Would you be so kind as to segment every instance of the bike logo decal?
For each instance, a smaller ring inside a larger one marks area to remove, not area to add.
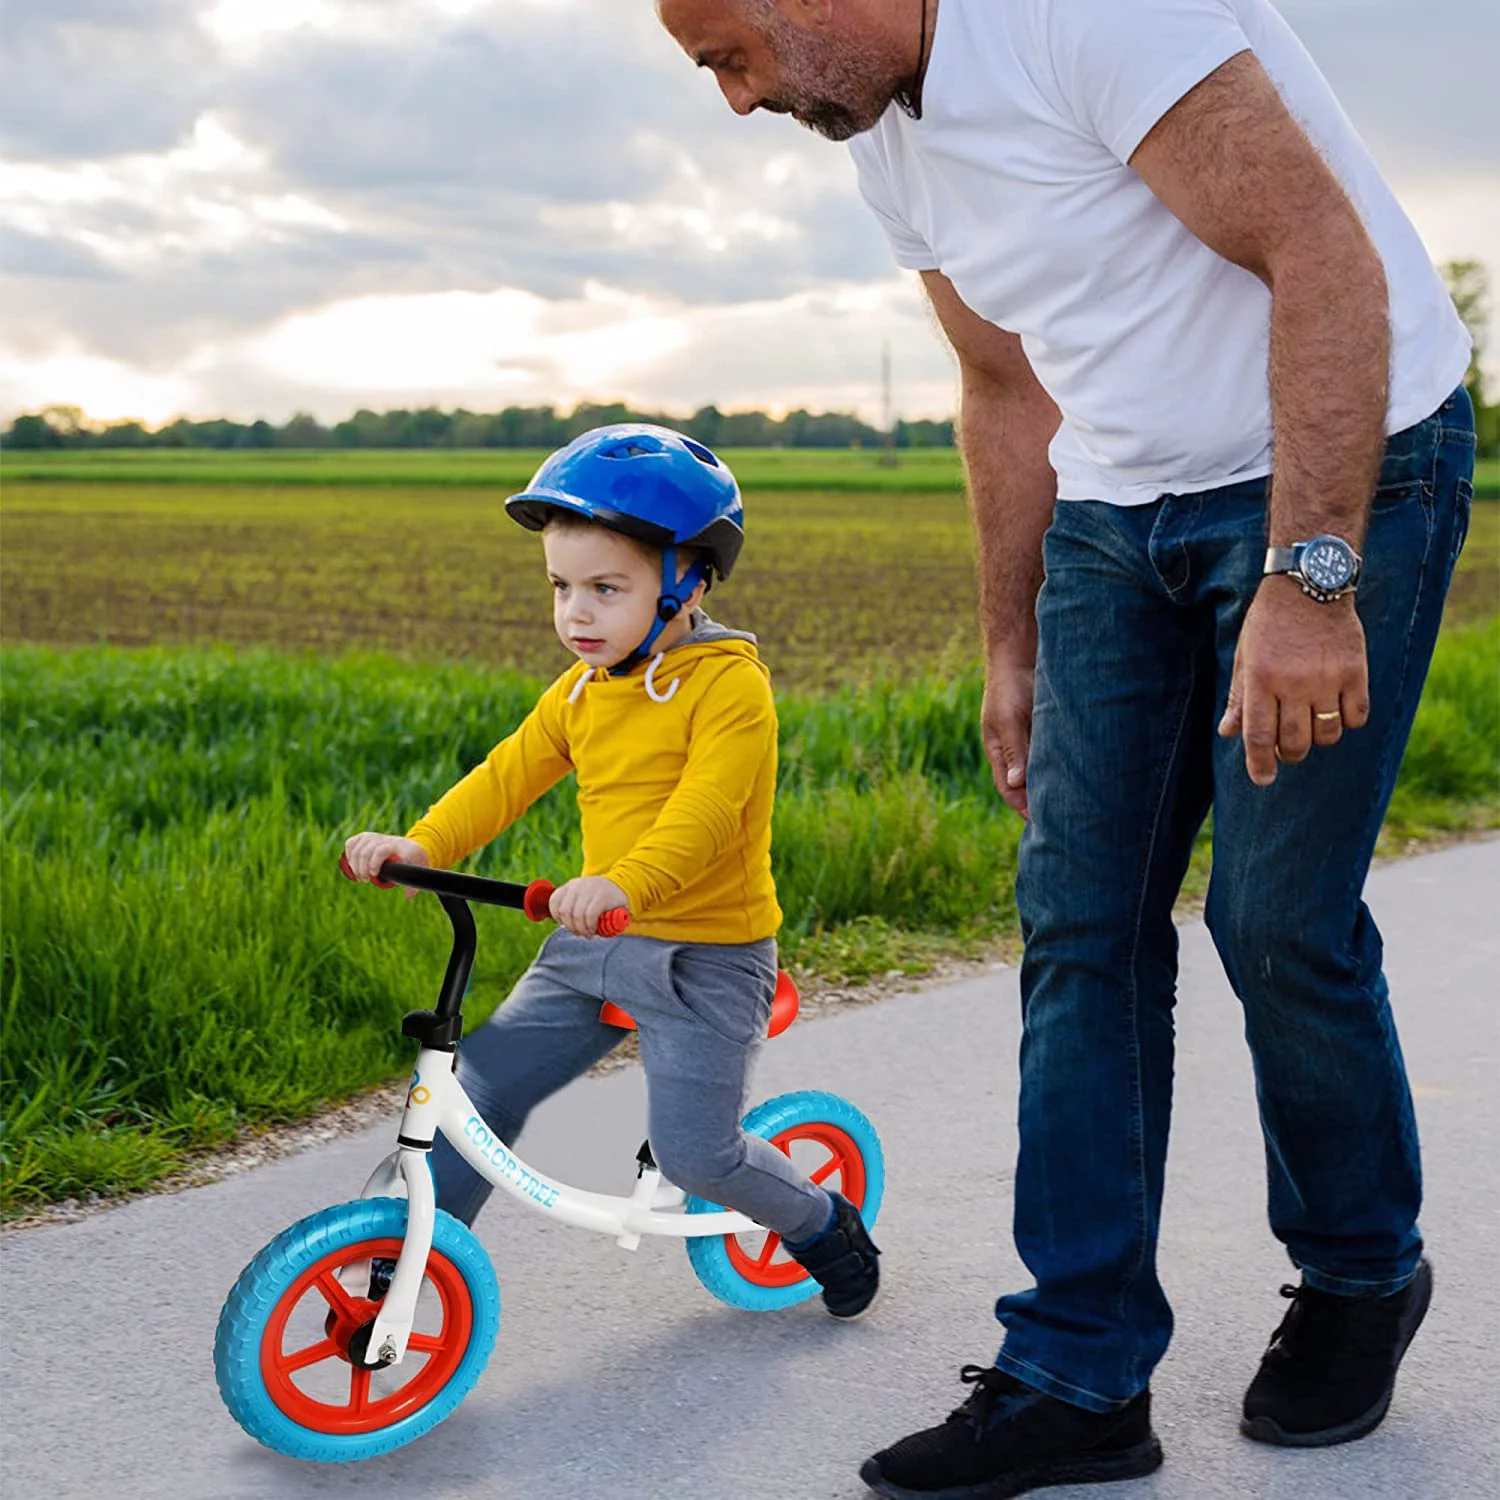
[[[428,1088],[420,1083],[420,1071],[414,1071],[407,1099],[408,1107],[426,1105],[430,1100],[431,1094]]]
[[[555,1208],[562,1190],[528,1171],[489,1130],[478,1115],[470,1115],[463,1131],[475,1144],[486,1161],[492,1165],[503,1179],[516,1185],[543,1208]]]

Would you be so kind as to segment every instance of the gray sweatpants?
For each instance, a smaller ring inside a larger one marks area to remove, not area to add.
[[[610,1000],[630,1012],[637,1024],[649,1099],[648,1135],[655,1158],[668,1180],[692,1195],[738,1210],[793,1242],[811,1239],[826,1227],[833,1207],[829,1195],[798,1172],[784,1153],[741,1129],[749,1072],[766,1032],[778,971],[774,939],[743,945],[679,943],[629,935],[611,939],[582,939],[558,928],[493,1019],[459,1044],[458,1078],[482,1117],[505,1144],[513,1144],[533,1107],[588,1069],[618,1045],[626,1033],[599,1020],[601,1003]],[[433,1146],[432,1161],[439,1206],[470,1224],[493,1189],[440,1134]]]

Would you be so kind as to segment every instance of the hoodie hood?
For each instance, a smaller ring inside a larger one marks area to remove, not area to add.
[[[701,609],[696,609],[690,617],[690,633],[668,650],[668,654],[684,647],[704,645],[716,642],[738,641],[747,643],[753,647],[758,644],[757,637],[752,633],[724,626],[714,621]]]

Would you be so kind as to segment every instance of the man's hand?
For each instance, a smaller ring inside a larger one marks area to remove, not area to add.
[[[427,867],[431,864],[426,853],[421,845],[412,840],[395,835],[366,831],[350,837],[345,844],[345,858],[355,880],[375,882],[383,863],[393,859],[404,863]],[[410,887],[403,887],[403,893],[409,900],[421,893]]]
[[[1031,731],[1035,674],[1035,653],[1028,655],[992,655],[988,661],[981,717],[982,740],[997,788],[1003,800],[1024,818],[1028,816],[1026,770]]]
[[[595,876],[576,878],[557,888],[551,897],[550,914],[558,923],[577,936],[588,938],[596,935],[599,920],[605,912],[618,907],[629,908],[628,898],[622,889],[608,878]]]
[[[1329,605],[1308,598],[1292,578],[1274,575],[1264,581],[1248,612],[1238,640],[1227,707],[1218,729],[1220,737],[1243,736],[1247,771],[1255,785],[1268,786],[1276,779],[1278,761],[1293,765],[1303,760],[1313,746],[1335,745],[1344,730],[1363,727],[1369,715],[1369,696],[1365,636],[1351,595]]]

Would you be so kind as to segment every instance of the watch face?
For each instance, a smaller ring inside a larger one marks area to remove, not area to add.
[[[1355,561],[1352,549],[1339,538],[1321,535],[1308,544],[1302,559],[1302,572],[1311,584],[1322,590],[1333,591],[1344,588],[1350,581],[1354,573]]]

